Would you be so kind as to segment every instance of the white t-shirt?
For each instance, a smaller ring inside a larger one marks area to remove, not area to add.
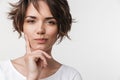
[[[57,72],[50,76],[46,78],[42,79],[39,80],[82,80],[81,77],[80,73],[75,69],[66,65],[62,65],[58,70]],[[26,80],[26,77],[24,76],[15,69],[10,60],[6,60],[8,61],[0,62],[0,80]]]

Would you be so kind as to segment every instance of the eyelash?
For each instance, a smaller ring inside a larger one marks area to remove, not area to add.
[[[53,20],[46,20],[44,23],[48,25],[57,25],[57,22]],[[26,20],[26,22],[30,24],[34,24],[35,22],[35,20]]]
[[[26,20],[27,23],[35,23],[35,20]]]
[[[51,20],[47,20],[49,21],[46,21],[46,23],[52,25],[56,25],[57,24],[56,21]]]

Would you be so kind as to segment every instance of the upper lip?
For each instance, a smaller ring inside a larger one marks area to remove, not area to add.
[[[34,40],[41,44],[46,43],[46,41],[49,39],[45,38],[35,38]]]

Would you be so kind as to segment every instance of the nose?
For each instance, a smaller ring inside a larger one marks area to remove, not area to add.
[[[45,34],[45,29],[43,24],[38,24],[38,25],[36,30],[38,31],[36,31],[38,35],[42,35]]]

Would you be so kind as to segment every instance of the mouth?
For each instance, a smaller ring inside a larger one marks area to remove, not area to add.
[[[45,44],[46,43],[48,39],[44,38],[35,38],[37,39],[33,39],[39,44]]]

